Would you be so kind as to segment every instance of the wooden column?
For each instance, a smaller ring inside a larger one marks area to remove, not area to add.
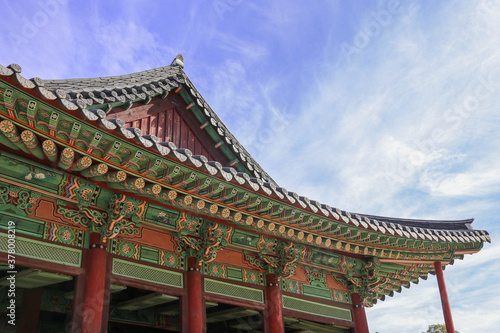
[[[276,333],[284,333],[284,325],[282,303],[282,299],[281,292],[279,288],[279,283],[274,274],[266,274],[266,281],[265,298],[267,314],[265,317],[265,321],[264,323],[267,328],[267,332]]]
[[[90,233],[90,247],[88,251],[87,262],[86,269],[87,267],[85,284],[84,301],[82,312],[82,333],[89,333],[106,332],[101,328],[104,327],[103,318],[103,310],[105,303],[105,299],[109,301],[109,295],[105,295],[105,288],[107,260],[106,242],[100,242],[100,235],[97,233]]]
[[[203,324],[203,312],[202,285],[201,270],[196,258],[194,257],[189,257],[188,260],[187,285],[188,291],[188,333],[200,333],[206,331]]]
[[[25,289],[22,299],[22,307],[18,322],[17,332],[30,333],[37,333],[38,331],[39,318],[42,295],[42,287],[30,289]]]
[[[444,277],[442,266],[441,262],[434,262],[434,265],[436,273],[440,294],[442,306],[446,327],[447,333],[455,333],[454,325],[453,323],[450,306],[447,293]]]
[[[353,306],[354,317],[356,325],[357,331],[359,333],[369,333],[368,325],[365,310],[362,304],[361,305],[360,295],[357,293],[351,293],[351,297]]]
[[[77,276],[76,275],[74,289],[75,290],[74,297],[72,316],[71,324],[71,328],[70,333],[79,333],[83,330],[81,329],[82,321],[82,313],[83,307],[86,278],[86,274],[81,274]]]

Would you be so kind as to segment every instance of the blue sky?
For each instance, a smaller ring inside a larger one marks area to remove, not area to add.
[[[462,332],[497,332],[500,325],[500,282],[498,209],[500,200],[500,36],[500,3],[493,1],[315,1],[305,2],[224,0],[206,1],[73,1],[66,0],[3,1],[0,40],[0,63],[5,66],[11,63],[20,63],[25,77],[58,78],[92,77],[124,74],[168,65],[178,52],[184,55],[186,72],[206,100],[267,172],[283,187],[335,207],[356,212],[401,217],[448,219],[476,218],[474,228],[488,230],[494,240],[479,253],[448,267],[445,272],[456,329]],[[430,278],[367,310],[370,331],[382,333],[423,332],[429,324],[444,322],[435,277]]]

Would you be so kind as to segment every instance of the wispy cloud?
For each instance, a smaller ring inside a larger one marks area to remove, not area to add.
[[[377,42],[367,48],[350,64],[339,62],[331,73],[317,74],[318,79],[310,88],[314,100],[305,102],[301,107],[301,116],[287,128],[286,133],[271,146],[269,156],[279,159],[297,155],[286,149],[299,149],[301,161],[289,174],[286,170],[277,171],[285,183],[297,184],[299,192],[311,174],[321,173],[326,193],[332,175],[339,184],[339,190],[329,194],[316,191],[308,195],[332,199],[332,203],[350,207],[354,210],[367,210],[380,213],[396,200],[396,195],[406,187],[420,188],[425,193],[431,166],[441,168],[432,172],[448,172],[453,168],[456,174],[472,172],[471,154],[476,151],[463,140],[463,132],[480,143],[483,133],[478,127],[484,118],[496,117],[491,105],[498,104],[498,95],[487,90],[482,81],[498,68],[498,61],[490,58],[497,46],[496,21],[484,17],[474,6],[459,9],[437,8],[439,12],[430,18],[424,18],[422,10],[414,6],[402,8],[403,13],[382,33]],[[477,106],[471,101],[472,109],[468,110],[462,104],[474,97],[479,86],[484,97]],[[484,164],[491,154],[486,150],[478,163]],[[439,18],[438,26],[428,27]],[[440,189],[450,188],[445,182]],[[485,59],[488,66],[477,59]],[[302,176],[295,175],[298,168]],[[443,26],[443,34],[438,33]],[[479,173],[481,167],[475,166]],[[413,50],[418,50],[415,56]]]
[[[117,75],[160,67],[170,64],[170,60],[165,59],[165,55],[171,55],[176,54],[175,50],[160,43],[158,34],[149,31],[143,27],[138,25],[134,22],[128,22],[124,20],[120,20],[100,27],[98,30],[94,31],[94,35],[99,45],[99,49],[101,53],[100,65],[103,71],[110,75]]]
[[[489,1],[479,4],[445,3],[425,8],[414,5],[402,5],[400,14],[365,48],[348,63],[337,57],[323,64],[322,68],[331,70],[315,74],[300,105],[296,106],[299,115],[288,123],[282,134],[266,146],[266,153],[259,160],[278,182],[289,189],[341,208],[354,211],[393,216],[452,219],[466,218],[482,214],[481,209],[494,214],[499,199],[498,152],[500,145],[498,113],[500,60],[498,56],[500,14]],[[499,268],[492,259],[482,260],[479,254],[465,260],[463,265],[457,264],[446,271],[457,329],[462,332],[492,332],[499,325],[500,317],[491,312],[499,300],[496,296],[486,301],[480,295],[488,295],[493,283],[497,289],[499,280],[482,273],[486,269],[498,274]],[[369,313],[372,331],[386,332],[424,332],[429,324],[443,322],[436,282],[427,281],[402,292],[401,296],[376,305]],[[490,229],[497,236],[496,218],[483,218],[475,222],[475,228]],[[487,245],[486,254],[495,253],[499,248]],[[470,321],[476,315],[484,321]],[[482,264],[472,265],[477,258]]]
[[[491,293],[491,281],[500,279],[500,265],[497,259],[500,248],[499,244],[484,249],[472,258],[466,257],[463,261],[457,262],[452,266],[448,266],[444,273],[455,327],[459,331],[464,333],[483,332],[489,332],[493,333],[500,324],[500,317],[493,314],[492,309],[496,309],[500,297],[499,293]],[[418,286],[414,285],[408,290],[404,289],[401,294],[396,294],[393,299],[386,300],[367,311],[371,331],[383,333],[389,332],[412,333],[425,331],[428,325],[436,323],[444,323],[436,277],[430,275],[426,281],[421,280]]]
[[[58,8],[57,19],[48,20],[27,43],[21,43],[16,54],[8,32],[18,32],[41,8],[37,1],[3,2],[4,16],[0,26],[6,33],[0,35],[0,64],[17,62],[24,68],[23,75],[51,78],[115,75],[168,65],[177,53],[184,52],[187,74],[228,127],[281,186],[333,206],[352,211],[399,217],[454,219],[476,217],[475,228],[491,230],[494,242],[500,235],[497,213],[500,196],[499,159],[500,97],[500,5],[497,1],[486,0],[474,2],[404,2],[390,1],[297,5],[286,2],[221,1],[232,6],[220,19],[212,1],[186,6],[180,2],[133,2],[71,2]],[[500,324],[495,310],[500,299],[490,291],[500,288],[499,268],[494,259],[499,249],[495,242],[472,257],[457,263],[445,271],[457,329],[461,332],[493,332]],[[367,311],[371,328],[382,333],[424,331],[429,324],[443,321],[435,282],[432,277]],[[355,46],[357,50],[348,60],[342,50],[342,42]],[[398,3],[397,12],[380,18],[381,12]],[[369,38],[360,47],[364,32]]]

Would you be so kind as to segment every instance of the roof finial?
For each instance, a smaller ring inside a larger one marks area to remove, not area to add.
[[[184,62],[182,54],[178,54],[174,60],[172,61],[171,66],[178,66],[182,68],[184,68]]]

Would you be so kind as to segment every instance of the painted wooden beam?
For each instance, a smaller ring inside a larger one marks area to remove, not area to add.
[[[19,134],[16,126],[11,122],[7,120],[3,120],[5,121],[0,122],[0,130],[6,138],[10,140],[12,144],[14,144],[16,147],[24,152],[29,154],[29,150],[26,147],[24,143],[23,143]]]
[[[71,167],[74,161],[75,154],[73,149],[68,147],[63,149],[60,155],[60,159],[58,165],[58,167],[62,169],[67,170]]]
[[[208,189],[208,192],[205,194],[204,195],[208,197],[213,197],[211,196],[217,195],[224,190],[225,187],[223,183],[220,183],[216,186],[215,184],[210,186]]]
[[[30,152],[31,154],[39,159],[44,159],[44,155],[40,144],[38,139],[34,133],[29,130],[26,130],[21,133],[21,139],[26,147]]]
[[[127,174],[123,171],[114,171],[112,172],[108,172],[105,174],[101,176],[94,177],[93,180],[99,181],[103,181],[113,183],[125,181],[127,177]]]
[[[56,132],[59,120],[59,113],[53,111],[49,119],[49,123],[48,126],[49,130],[49,134],[54,137],[56,136]]]
[[[128,191],[134,191],[140,189],[141,189],[145,186],[145,182],[143,178],[129,177],[127,179],[121,182],[113,183],[109,183],[108,186],[112,188],[117,189]]]
[[[1,144],[13,150],[19,150],[19,147],[18,147],[9,139],[0,131],[0,144]]]
[[[47,159],[51,162],[55,162],[58,158],[58,149],[54,142],[51,140],[45,140],[42,144],[42,149]]]
[[[73,171],[82,171],[90,167],[92,163],[92,159],[91,158],[87,156],[82,156],[84,157],[79,158],[71,169]]]
[[[137,191],[139,193],[154,197],[155,198],[159,199],[162,188],[160,185],[156,184],[147,184],[142,188],[138,188]]]
[[[178,176],[181,172],[180,168],[178,166],[172,167],[174,168],[169,167],[164,171],[161,177],[156,180],[163,182],[166,181],[172,181],[173,178]]]
[[[85,177],[93,178],[94,177],[101,176],[107,173],[108,169],[108,167],[105,163],[101,163],[99,164],[93,165],[84,170],[81,171],[80,174]]]

